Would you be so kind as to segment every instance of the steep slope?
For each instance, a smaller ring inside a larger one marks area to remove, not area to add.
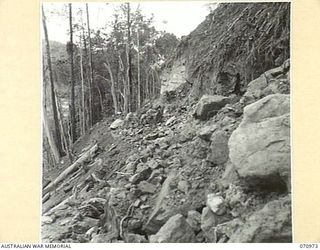
[[[188,79],[164,94],[157,100],[144,106],[138,113],[130,113],[125,117],[117,117],[98,123],[85,135],[76,142],[73,149],[76,159],[80,159],[94,145],[98,145],[98,149],[48,192],[43,199],[42,240],[46,242],[202,242],[220,243],[229,242],[292,242],[291,204],[290,125],[290,62],[279,57],[288,58],[289,44],[273,57],[274,62],[263,61],[262,56],[269,49],[275,53],[277,46],[273,41],[275,35],[279,40],[288,38],[283,24],[289,23],[289,5],[282,3],[271,4],[222,4],[209,18],[215,17],[213,22],[222,29],[213,33],[208,19],[186,38],[187,44],[181,44],[175,62],[181,73],[188,75]],[[253,53],[249,50],[229,58],[224,50],[213,49],[208,44],[221,44],[216,39],[233,42],[235,52],[244,45],[239,34],[246,35],[247,24],[240,24],[240,19],[247,15],[264,29],[278,30],[280,34],[259,38],[255,44],[260,46],[257,64],[244,64]],[[240,90],[236,91],[229,67],[234,62],[238,63],[233,69],[240,74]],[[225,82],[210,82],[203,79],[215,78],[226,70],[228,78]],[[200,35],[209,31],[206,42]],[[227,33],[233,26],[239,33]],[[52,176],[47,186],[53,184],[56,176]],[[197,101],[190,101],[190,96],[197,97]],[[178,75],[179,81],[184,78]],[[266,45],[259,44],[263,40]],[[252,80],[246,82],[245,77]]]
[[[193,84],[192,96],[198,97],[205,93],[208,94],[218,94],[227,95],[231,93],[245,92],[247,84],[264,72],[270,69],[281,65],[290,55],[289,45],[290,31],[290,3],[231,3],[229,4],[220,4],[214,12],[207,16],[206,20],[201,23],[190,35],[183,39],[177,49],[175,58],[169,63],[162,76],[165,82],[162,88],[162,92],[172,89],[187,81]]]

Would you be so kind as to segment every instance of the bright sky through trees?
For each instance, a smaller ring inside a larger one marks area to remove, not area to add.
[[[157,2],[131,2],[132,10],[137,8],[139,4],[143,14],[149,16],[154,13],[154,24],[158,31],[164,30],[170,33],[172,33],[179,37],[187,35],[201,23],[209,12],[208,8],[205,5],[210,2],[200,1],[182,1],[178,2],[170,1],[161,1]],[[44,3],[44,6],[47,17],[47,23],[50,34],[50,39],[64,43],[68,42],[68,38],[67,3]],[[97,2],[95,3],[89,3],[90,15],[90,24],[95,30],[106,26],[106,23],[110,21],[115,7],[121,3],[109,3]],[[85,3],[72,3],[75,9],[80,8],[85,9]],[[83,17],[85,22],[85,14]]]

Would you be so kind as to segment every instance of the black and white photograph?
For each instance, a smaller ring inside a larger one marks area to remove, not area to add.
[[[41,57],[41,104],[42,148],[41,241],[45,243],[289,243],[293,241],[292,214],[291,113],[290,61],[291,47],[291,2],[148,1],[132,2],[44,2],[40,4],[41,16],[39,20]]]

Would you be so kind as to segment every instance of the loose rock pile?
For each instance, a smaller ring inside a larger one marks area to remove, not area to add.
[[[42,239],[46,242],[217,242],[291,242],[290,151],[289,88],[288,60],[282,67],[265,72],[268,78],[267,85],[259,78],[250,83],[247,92],[242,96],[203,96],[196,105],[189,103],[177,108],[175,102],[153,106],[139,114],[132,114],[111,124],[107,121],[98,124],[93,131],[102,131],[95,138],[99,146],[99,153],[80,169],[69,176],[43,206],[47,208],[42,221]],[[73,188],[64,190],[62,187],[78,185],[87,174],[85,189],[77,191]],[[87,143],[94,138],[87,137],[80,140],[79,145]],[[91,166],[89,174],[85,172],[86,166]],[[100,164],[92,164],[99,160]]]

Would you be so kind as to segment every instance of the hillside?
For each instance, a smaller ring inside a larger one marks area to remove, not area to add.
[[[133,243],[194,242],[226,243],[237,242],[292,242],[290,136],[290,62],[289,57],[290,3],[262,3],[258,4],[222,4],[212,13],[189,35],[180,42],[173,57],[167,61],[161,75],[161,95],[158,99],[148,102],[136,112],[106,118],[96,124],[72,145],[74,160],[71,165],[66,156],[60,169],[51,169],[43,177],[42,238],[43,242],[129,242]]]

